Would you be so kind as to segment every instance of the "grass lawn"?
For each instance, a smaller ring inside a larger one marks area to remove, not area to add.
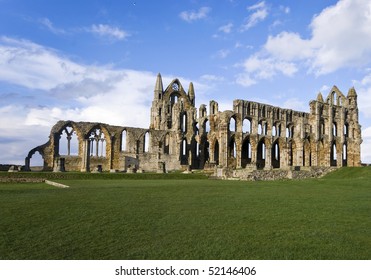
[[[60,189],[41,183],[0,183],[0,259],[367,259],[371,259],[371,168],[344,168],[323,178],[297,181],[254,182],[207,180],[198,175],[186,181],[183,177],[145,177],[135,180],[123,177],[87,177],[80,180],[78,175],[64,178],[56,181],[69,185],[70,189]]]

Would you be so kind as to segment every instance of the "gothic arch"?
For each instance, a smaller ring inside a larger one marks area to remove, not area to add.
[[[128,136],[127,129],[124,129],[121,133],[121,151],[125,152],[127,149],[127,144]]]
[[[245,117],[243,121],[242,130],[243,133],[247,133],[251,134],[252,122],[250,118],[246,117]]]
[[[229,119],[228,128],[230,132],[237,132],[237,122],[236,115],[232,115]]]
[[[65,123],[56,133],[55,135],[56,139],[55,144],[55,151],[56,149],[58,155],[69,156],[78,156],[80,151],[79,150],[79,144],[81,140],[79,139],[83,139],[83,137],[81,132],[74,122],[68,121],[70,122]]]
[[[107,146],[111,147],[110,134],[106,127],[102,125],[95,125],[90,129],[86,135],[86,137],[89,141],[89,150],[90,156],[95,157],[101,157],[105,158],[110,155],[107,155]]]
[[[280,168],[281,149],[280,146],[278,138],[275,142],[273,142],[271,149],[271,164],[273,168]]]
[[[258,142],[257,149],[257,167],[258,169],[262,169],[265,167],[266,163],[266,147],[265,138],[263,138]]]
[[[245,138],[242,145],[241,154],[241,165],[243,168],[247,166],[246,165],[251,163],[252,159],[252,146],[250,141],[250,137],[245,137]]]

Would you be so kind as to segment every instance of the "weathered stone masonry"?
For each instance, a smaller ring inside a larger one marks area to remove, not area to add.
[[[162,172],[166,170],[211,169],[218,167],[238,170],[243,169],[250,170],[263,169],[267,170],[300,166],[310,167],[351,166],[360,166],[361,127],[358,121],[357,93],[352,87],[346,96],[334,85],[325,100],[320,92],[315,100],[311,100],[309,113],[296,111],[245,100],[233,100],[233,110],[220,112],[216,101],[210,101],[209,111],[203,103],[197,111],[195,104],[195,90],[191,82],[186,92],[179,80],[175,78],[164,91],[160,73],[157,77],[151,111],[151,121],[148,129],[116,126],[100,123],[60,121],[53,126],[48,142],[31,150],[25,160],[25,168],[30,171],[30,161],[33,154],[38,151],[44,159],[44,170],[65,171],[80,171],[87,172],[97,170],[143,171]]]

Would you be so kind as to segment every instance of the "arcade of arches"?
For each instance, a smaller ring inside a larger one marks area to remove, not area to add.
[[[50,141],[31,150],[26,158],[26,169],[29,169],[32,156],[37,152],[42,156],[44,170],[65,171],[91,171],[98,166],[103,170],[118,170],[123,171],[131,169],[155,172],[171,170],[229,168],[234,169],[280,169],[301,166],[311,167],[360,166],[361,127],[358,121],[357,93],[352,87],[346,96],[334,85],[325,100],[320,92],[316,99],[309,102],[309,112],[300,112],[245,100],[234,100],[232,110],[219,111],[217,102],[212,99],[208,107],[202,103],[197,111],[195,104],[195,90],[191,82],[186,92],[178,79],[174,79],[164,90],[161,75],[159,74],[156,81],[150,114],[151,120],[149,129],[115,126],[99,123],[60,121],[51,128]]]

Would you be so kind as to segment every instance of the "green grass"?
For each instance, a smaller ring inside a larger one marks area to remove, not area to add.
[[[332,173],[324,178],[296,181],[254,182],[205,180],[195,177],[189,180],[166,177],[148,180],[150,176],[135,180],[124,178],[101,178],[80,179],[66,178],[59,181],[72,187],[68,189],[59,189],[39,183],[16,184],[0,183],[0,259],[371,259],[371,168],[346,168]]]

